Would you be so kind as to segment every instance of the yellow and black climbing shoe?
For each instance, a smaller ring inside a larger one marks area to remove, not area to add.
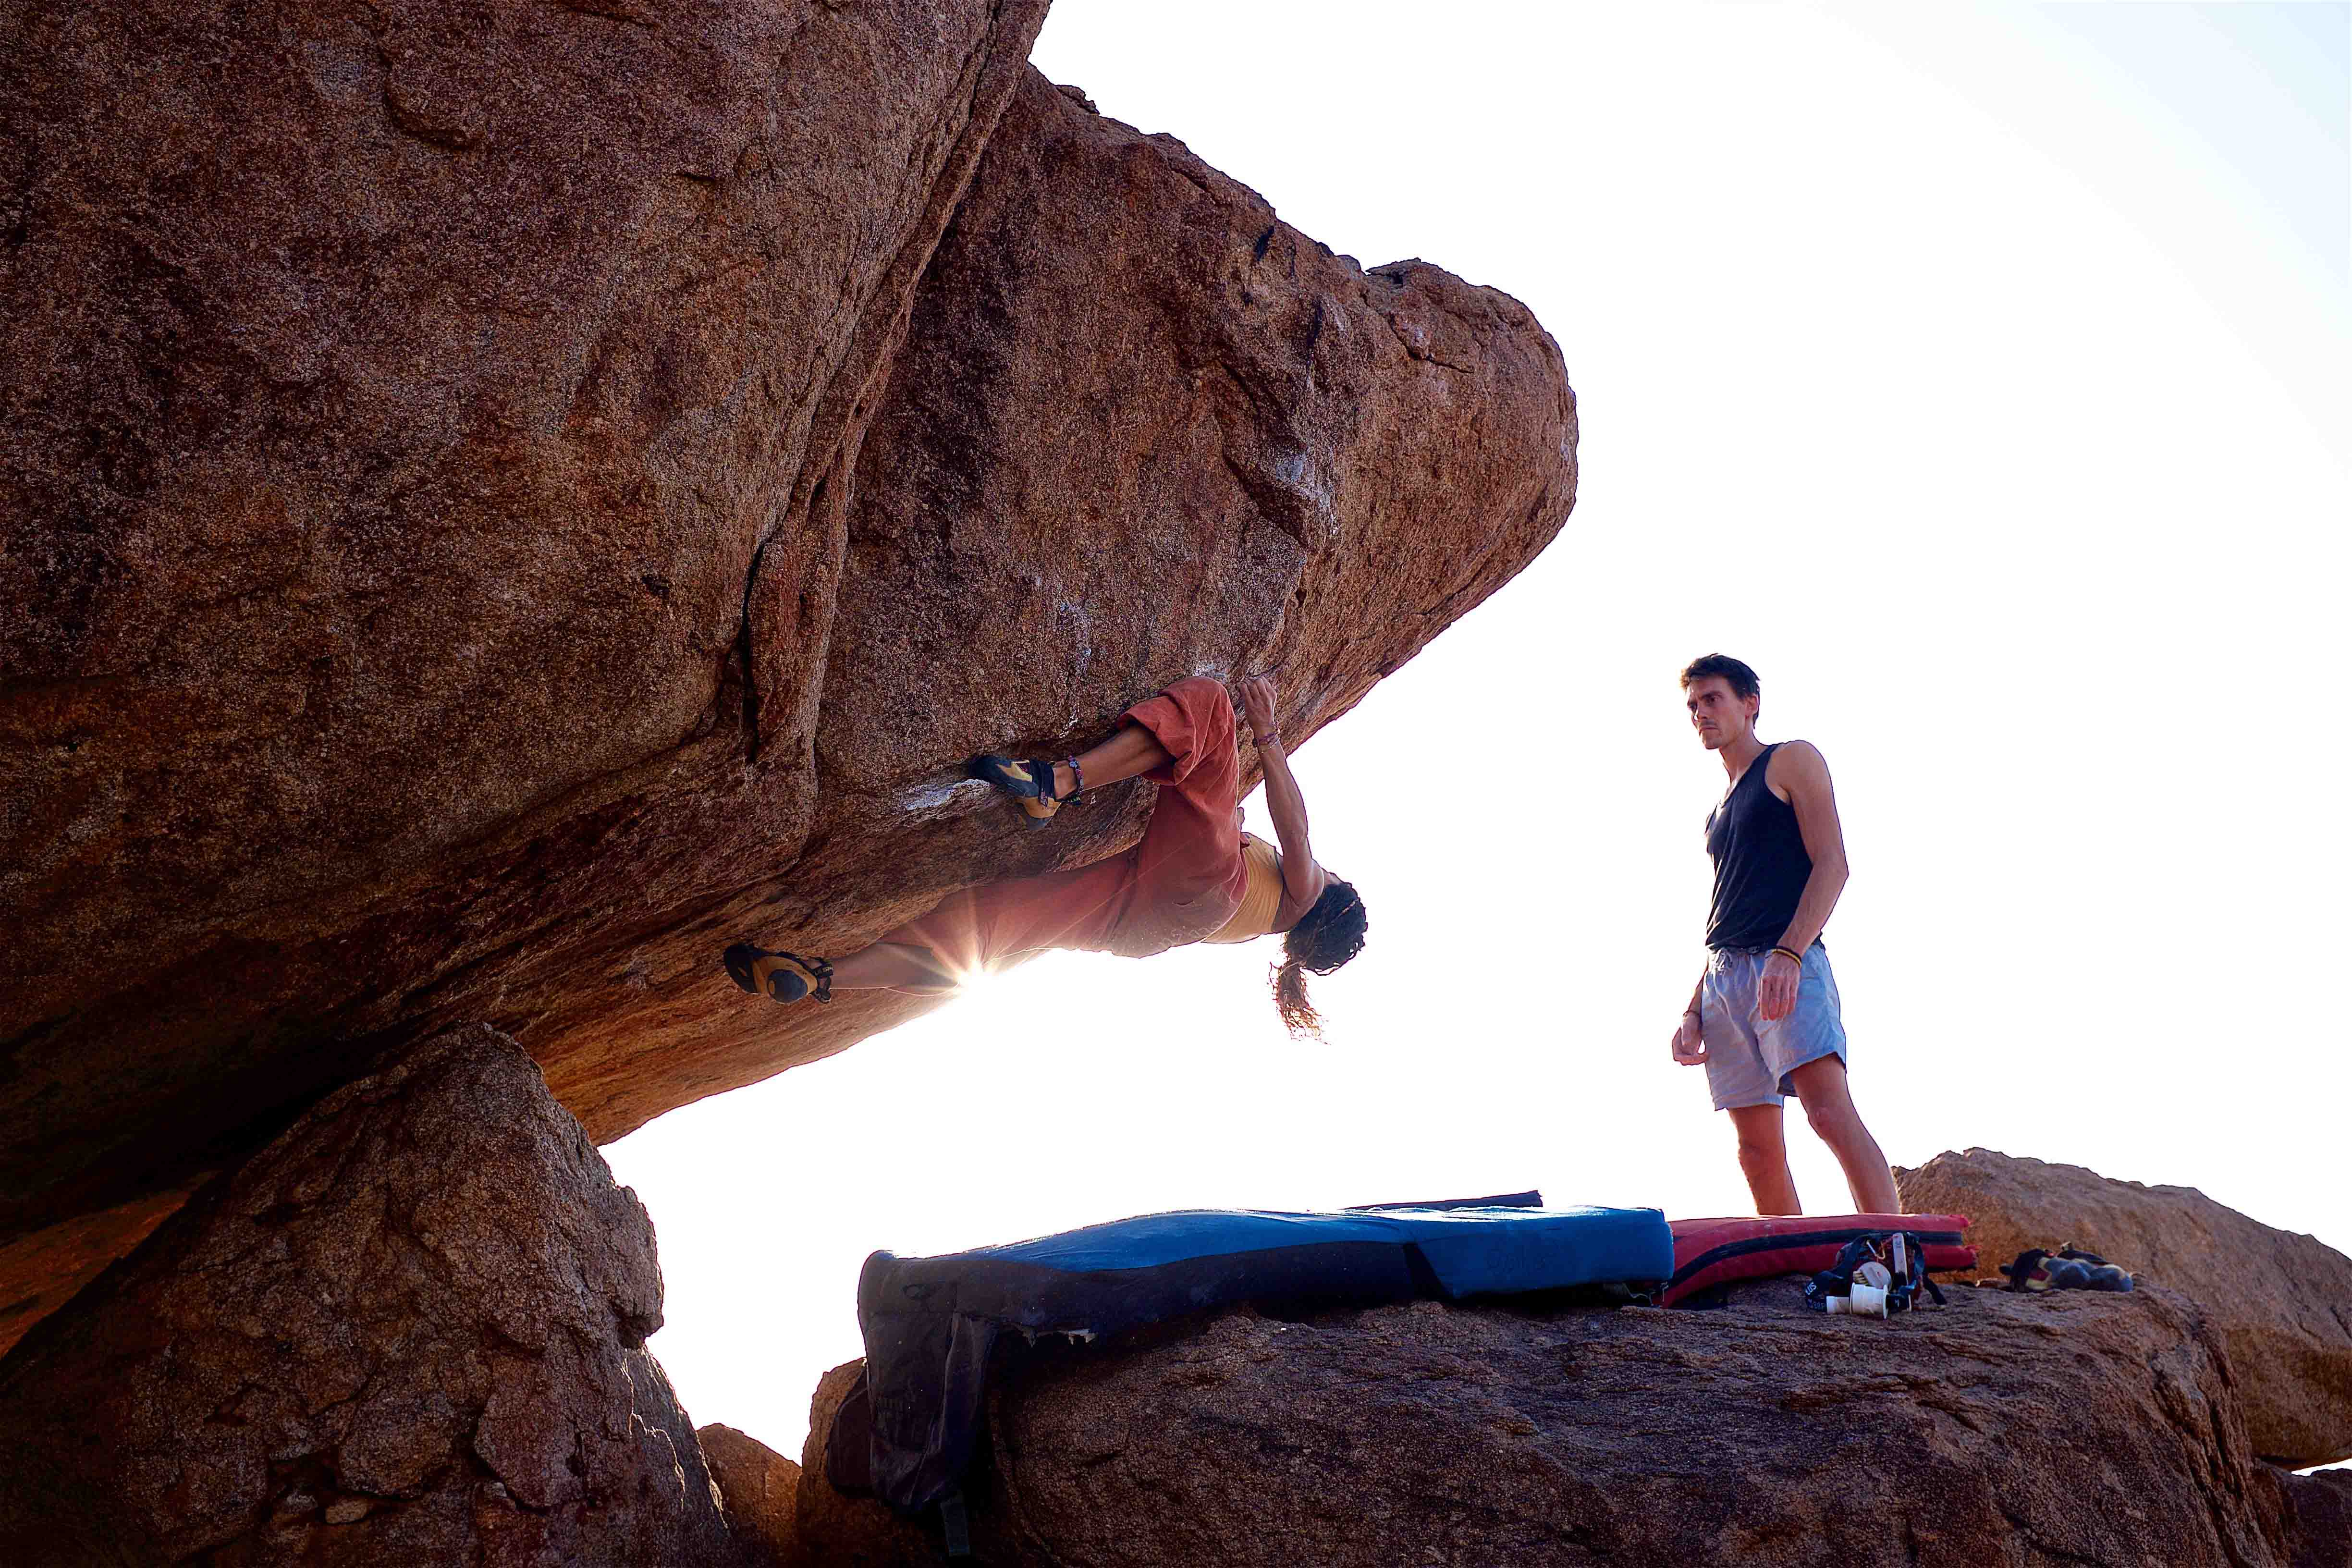
[[[2012,1264],[2000,1266],[2000,1272],[2009,1278],[2008,1290],[2038,1293],[2054,1289],[2084,1289],[2126,1292],[2136,1289],[2133,1274],[2096,1255],[2075,1248],[2069,1244],[2054,1253],[2040,1247],[2025,1250]]]
[[[2073,1264],[2082,1271],[2083,1283],[2075,1287],[2107,1291],[2129,1292],[2135,1288],[2135,1277],[2127,1270],[2094,1253],[2076,1248],[2069,1242],[2063,1247],[2057,1257],[2062,1264]]]
[[[769,995],[780,1003],[791,1003],[811,994],[821,1004],[831,999],[832,965],[823,959],[807,959],[786,952],[770,952],[744,942],[729,946],[724,954],[725,968],[738,987],[750,994]]]
[[[968,776],[987,782],[1014,798],[1034,826],[1044,826],[1056,813],[1062,804],[1085,787],[1075,759],[1064,759],[1072,771],[1075,784],[1067,795],[1055,794],[1055,763],[1040,759],[1018,760],[996,754],[985,754],[972,758],[967,764]]]

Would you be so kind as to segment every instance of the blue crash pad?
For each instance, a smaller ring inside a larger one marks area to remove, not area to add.
[[[828,1473],[840,1490],[872,1490],[900,1510],[916,1510],[955,1490],[977,1435],[989,1354],[1002,1331],[1094,1338],[1250,1300],[1336,1305],[1547,1291],[1583,1286],[1660,1282],[1673,1274],[1673,1238],[1660,1210],[1584,1207],[1545,1209],[1535,1193],[1511,1198],[1326,1213],[1196,1210],[1139,1216],[1002,1246],[923,1259],[876,1252],[861,1272],[857,1306],[866,1350],[865,1382],[841,1407],[828,1447]]]
[[[1664,1279],[1672,1274],[1672,1237],[1660,1211],[1587,1207],[1549,1210],[1524,1205],[1308,1213],[1196,1209],[1135,1217],[1007,1245],[978,1248],[950,1256],[976,1264],[997,1261],[1035,1264],[1067,1274],[1150,1268],[1210,1256],[1235,1256],[1350,1242],[1417,1247],[1447,1299],[1558,1289],[1598,1282]]]

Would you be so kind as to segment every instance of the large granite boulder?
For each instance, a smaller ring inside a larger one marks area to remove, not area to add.
[[[0,1361],[0,1420],[9,1460],[0,1470],[0,1561],[20,1568],[98,1563],[605,1564],[730,1564],[736,1551],[689,1422],[644,1342],[662,1320],[652,1225],[514,1043],[479,1026],[426,1041],[402,1062],[337,1090],[236,1173],[217,1181]]]
[[[0,1250],[54,1223],[102,1214],[79,1257],[127,1248],[150,1199],[229,1167],[386,1046],[484,1019],[520,1040],[594,1138],[850,1045],[922,1004],[868,995],[784,1016],[734,992],[715,960],[736,936],[838,952],[971,883],[1097,859],[1134,841],[1150,786],[1130,784],[1031,835],[955,771],[969,752],[1090,740],[1130,700],[1182,674],[1276,670],[1295,746],[1517,572],[1561,526],[1574,492],[1575,411],[1558,348],[1517,301],[1413,261],[1366,269],[1318,246],[1178,144],[1103,119],[1022,65],[1044,0],[700,0],[658,8],[397,0],[359,11],[118,0],[102,10],[0,5]],[[0,1278],[0,1305],[71,1288],[59,1249],[37,1246],[46,1274]]]
[[[2085,1168],[1974,1149],[1941,1153],[1920,1167],[1895,1172],[1906,1211],[1966,1214],[1986,1274],[2029,1247],[2075,1244],[2199,1300],[2225,1347],[2257,1452],[2281,1465],[2301,1468],[2352,1458],[2352,1260],[2306,1235],[2277,1230],[2212,1201],[2194,1188],[2111,1180]]]
[[[565,960],[522,952],[503,971],[497,1017],[529,996],[523,1034],[559,1093],[601,1138],[625,1131],[677,1102],[835,1051],[931,1004],[869,992],[784,1017],[742,1005],[710,956],[746,929],[797,952],[841,952],[976,882],[1090,862],[1138,837],[1153,787],[1140,783],[1089,799],[1036,834],[960,769],[976,750],[1062,751],[1099,739],[1128,702],[1188,673],[1280,672],[1285,732],[1295,748],[1509,578],[1559,531],[1573,498],[1575,411],[1557,347],[1517,300],[1413,261],[1365,270],[1281,224],[1263,199],[1163,138],[1103,118],[1031,72],[1013,99],[918,294],[913,321],[845,489],[846,542],[812,755],[819,787],[812,847],[788,868],[761,858],[757,886],[667,931],[631,932],[641,984],[582,985]]]
[[[1121,1345],[1038,1350],[1008,1372],[992,1396],[989,1456],[968,1481],[975,1549],[982,1563],[1099,1568],[1203,1564],[1391,1568],[1402,1563],[1751,1568],[1758,1564],[1967,1568],[2066,1563],[2116,1568],[2287,1568],[2297,1560],[2277,1475],[2253,1457],[2215,1339],[2193,1302],[2158,1287],[2136,1295],[2027,1298],[1960,1289],[1949,1308],[1889,1322],[1808,1313],[1793,1280],[1737,1286],[1725,1310],[1521,1311],[1422,1303],[1287,1321],[1240,1311]],[[879,1565],[923,1562],[911,1548],[892,1555],[879,1504],[835,1497],[828,1510],[803,1506],[804,1544],[821,1561],[838,1544]],[[804,1492],[824,1472],[814,1451],[803,1469]]]
[[[488,1016],[524,1033],[534,1003],[499,1007],[496,957],[527,943],[576,984],[625,993],[645,978],[612,931],[789,865],[812,820],[814,710],[840,560],[840,520],[812,501],[848,463],[925,265],[1021,72],[1046,0],[684,0],[678,4],[109,0],[101,6],[0,5],[0,1237],[178,1185],[233,1162],[373,1055],[372,1031],[425,1032],[437,998],[478,975],[489,990],[438,1023]],[[755,559],[811,622],[762,651],[767,681],[805,689],[755,720],[745,694],[747,588]]]
[[[730,1530],[744,1558],[745,1568],[799,1568],[802,1559],[795,1517],[802,1467],[737,1428],[716,1423],[700,1427],[697,1434],[705,1460],[724,1502]]]

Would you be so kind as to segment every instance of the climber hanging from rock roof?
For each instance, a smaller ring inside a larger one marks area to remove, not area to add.
[[[922,994],[953,989],[961,975],[995,971],[1046,949],[1103,951],[1139,958],[1195,942],[1234,943],[1281,932],[1286,954],[1273,974],[1275,1003],[1293,1036],[1318,1034],[1320,1022],[1306,994],[1305,973],[1332,973],[1361,950],[1368,918],[1358,890],[1320,866],[1310,850],[1306,807],[1276,726],[1276,688],[1263,675],[1240,681],[1237,692],[1254,736],[1278,847],[1244,832],[1234,706],[1222,684],[1192,677],[1126,710],[1120,728],[1095,748],[1058,762],[986,755],[972,759],[968,772],[1004,791],[1041,827],[1078,793],[1144,775],[1161,785],[1142,840],[1124,854],[1076,869],[981,886],[960,893],[863,949],[830,962],[739,942],[725,952],[726,969],[741,990],[787,1003],[839,990],[879,989]]]

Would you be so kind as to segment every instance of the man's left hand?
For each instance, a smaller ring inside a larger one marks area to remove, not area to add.
[[[1237,684],[1244,716],[1255,738],[1276,734],[1277,726],[1276,713],[1278,696],[1275,681],[1266,675],[1247,677]]]
[[[1776,1022],[1789,1016],[1796,999],[1801,971],[1800,963],[1783,952],[1776,951],[1768,955],[1762,969],[1759,985],[1759,1015],[1764,1022]]]

